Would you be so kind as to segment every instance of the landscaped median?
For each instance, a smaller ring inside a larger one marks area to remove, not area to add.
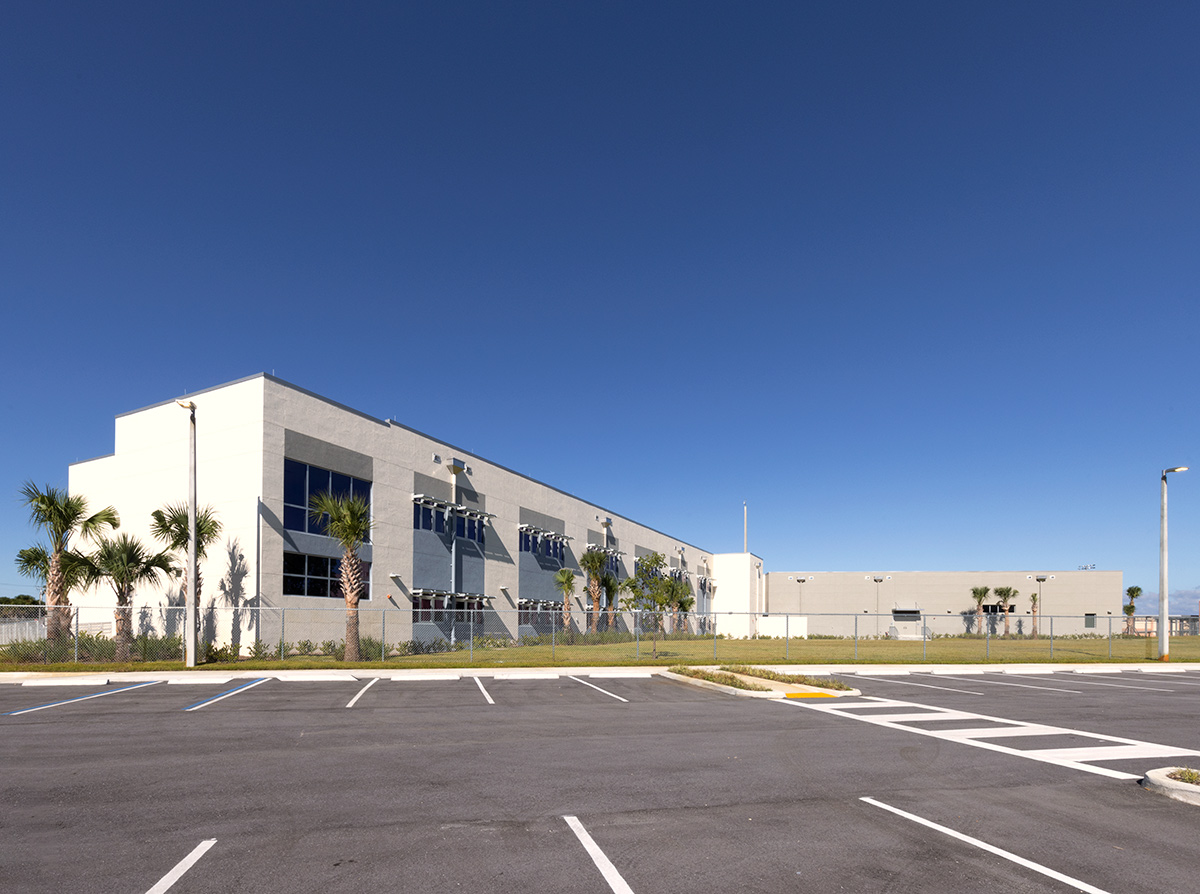
[[[691,685],[738,696],[758,698],[825,698],[862,694],[859,690],[850,688],[836,680],[780,673],[763,668],[742,665],[713,667],[698,667],[677,665],[657,672],[661,676]]]
[[[1148,771],[1140,783],[1144,788],[1180,801],[1195,805],[1200,805],[1200,772],[1190,768],[1169,767]]]

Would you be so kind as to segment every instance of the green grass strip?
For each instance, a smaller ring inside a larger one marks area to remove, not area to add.
[[[761,668],[743,665],[724,665],[720,669],[726,672],[748,676],[753,676],[787,684],[808,686],[827,689],[840,690],[850,690],[851,687],[835,679],[814,677],[802,674],[784,674]]]
[[[683,675],[734,688],[753,691],[770,691],[769,687],[764,686],[746,681],[732,674],[719,671],[713,671],[680,665],[676,665],[669,668],[672,673]]]

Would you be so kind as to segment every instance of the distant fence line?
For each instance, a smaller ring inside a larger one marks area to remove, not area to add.
[[[1107,655],[1092,648],[1096,658],[1113,657],[1113,641],[1149,641],[1158,637],[1156,616],[1008,616],[984,613],[981,630],[975,611],[939,615],[916,612],[794,614],[635,612],[626,611],[564,612],[561,606],[513,612],[478,608],[410,611],[366,606],[357,609],[361,659],[377,661],[444,652],[465,652],[472,661],[476,652],[521,647],[548,650],[553,661],[561,648],[603,647],[606,653],[581,656],[603,660],[642,659],[661,650],[688,660],[717,659],[739,641],[742,657],[764,656],[769,660],[798,660],[807,655],[822,660],[883,660],[934,660],[954,643],[963,660],[1053,660],[1056,640],[1108,641]],[[96,607],[1,606],[0,611],[0,661],[7,664],[183,660],[185,609],[179,606]],[[281,661],[297,657],[344,658],[347,609],[343,606],[294,608],[254,607],[205,607],[198,611],[197,630],[201,660],[265,659]],[[1172,637],[1200,637],[1198,616],[1173,616],[1170,620]],[[47,641],[47,619],[58,612],[64,634]],[[869,655],[859,655],[865,645],[873,644]]]

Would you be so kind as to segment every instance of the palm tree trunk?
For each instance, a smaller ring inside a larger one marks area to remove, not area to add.
[[[129,593],[118,598],[118,604],[114,611],[115,631],[115,661],[119,663],[128,663],[131,659],[133,639],[132,612],[129,602]]]
[[[588,586],[592,608],[589,618],[588,627],[589,633],[593,634],[597,632],[600,607],[600,581],[593,577],[589,579]]]
[[[984,624],[982,603],[977,605],[977,610],[976,614],[977,618],[977,628],[976,632],[982,636],[984,633]]]
[[[353,551],[346,550],[341,563],[341,582],[346,605],[346,627],[344,660],[348,662],[360,661],[359,614],[358,604],[362,590],[362,568],[357,556]]]
[[[1009,608],[1007,604],[1002,607],[1005,613],[1005,619],[1004,636],[1007,637],[1010,635],[1010,619]]]
[[[57,551],[50,555],[46,586],[46,601],[49,608],[47,616],[47,639],[50,644],[57,645],[70,636],[72,612],[64,606],[70,605],[64,591],[64,580],[62,570],[62,553]]]
[[[1031,607],[1032,619],[1031,637],[1036,639],[1038,635],[1038,606],[1035,602]]]

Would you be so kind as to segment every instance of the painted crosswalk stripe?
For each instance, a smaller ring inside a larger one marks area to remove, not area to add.
[[[781,702],[812,710],[925,736],[1117,779],[1130,780],[1140,779],[1140,775],[1094,765],[1098,762],[1151,758],[1200,756],[1200,751],[1124,738],[947,709],[883,698],[867,696],[847,704]],[[1065,748],[1037,748],[1035,737],[1068,736],[1089,740],[1095,744]],[[960,721],[961,728],[933,729],[919,725],[925,721]],[[1029,745],[1021,750],[992,740],[1020,737]],[[892,712],[869,714],[854,709],[874,707],[895,708]],[[995,725],[983,727],[981,722]]]

